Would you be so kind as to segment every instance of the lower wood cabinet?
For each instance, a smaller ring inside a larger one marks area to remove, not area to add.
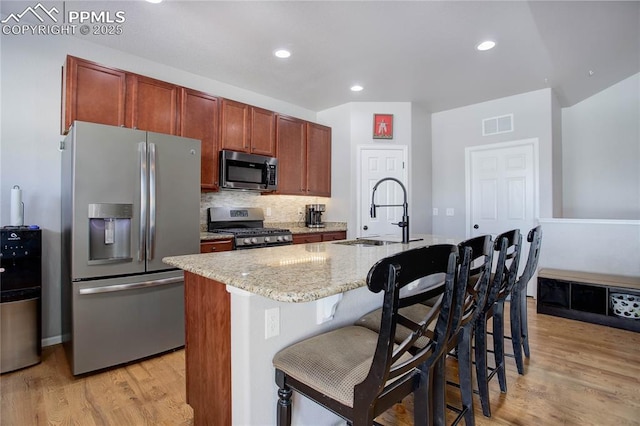
[[[342,240],[346,239],[346,231],[332,231],[328,232],[322,232],[299,234],[293,234],[293,244],[302,244],[329,241]]]
[[[230,240],[220,240],[201,242],[200,247],[200,253],[210,253],[215,252],[228,251],[233,250],[233,240],[229,239]]]

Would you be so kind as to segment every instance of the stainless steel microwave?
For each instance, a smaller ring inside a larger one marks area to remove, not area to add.
[[[220,186],[224,189],[254,190],[263,191],[272,191],[277,189],[277,183],[278,161],[276,158],[259,155],[223,150],[220,153]]]

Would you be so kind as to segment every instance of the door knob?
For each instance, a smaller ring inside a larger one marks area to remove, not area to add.
[[[363,225],[363,230],[368,230],[368,226],[366,224],[364,227]]]
[[[479,225],[478,224],[474,224],[473,228],[475,229],[479,229]]]

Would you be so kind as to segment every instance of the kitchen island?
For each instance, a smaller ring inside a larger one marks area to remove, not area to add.
[[[405,244],[397,243],[378,245],[351,245],[346,242],[326,242],[164,258],[163,262],[185,270],[185,297],[187,402],[194,410],[194,424],[199,425],[276,425],[277,388],[274,381],[274,371],[271,361],[277,351],[297,341],[351,323],[364,314],[382,305],[382,293],[374,294],[366,288],[366,276],[372,265],[380,259],[405,250],[426,245],[455,242],[443,237],[420,235],[421,240]],[[341,419],[299,395],[294,395],[293,425],[337,424]]]

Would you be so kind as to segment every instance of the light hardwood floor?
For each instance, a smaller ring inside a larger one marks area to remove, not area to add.
[[[513,359],[507,358],[508,393],[501,395],[495,379],[490,386],[493,415],[490,419],[483,416],[476,396],[476,421],[477,425],[640,425],[640,334],[571,320],[536,314],[534,300],[529,300],[529,321],[532,358],[526,363],[526,374],[518,377]],[[57,345],[43,349],[43,363],[20,371],[5,374],[0,377],[0,425],[5,426],[57,425],[193,425],[193,412],[185,402],[184,350],[179,350],[123,367],[75,378],[71,375],[63,348]],[[408,426],[412,424],[413,399],[408,398],[378,418],[379,423],[389,426]],[[459,397],[451,386],[448,390],[449,403],[456,404]],[[455,378],[455,361],[451,359],[449,373]]]

